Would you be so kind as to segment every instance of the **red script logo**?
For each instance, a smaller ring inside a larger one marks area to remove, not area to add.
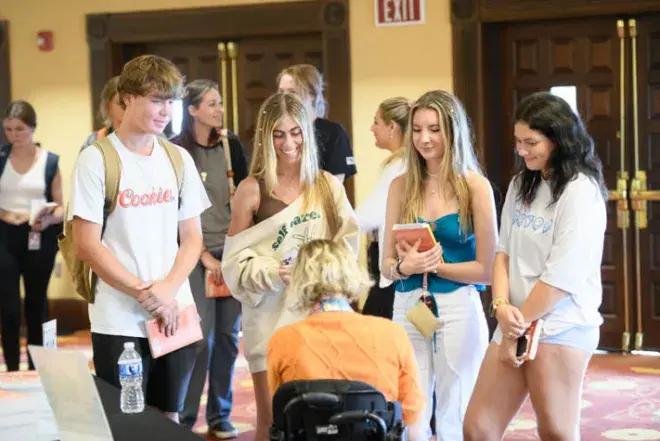
[[[150,192],[140,194],[129,188],[121,191],[119,195],[118,201],[121,206],[125,208],[134,207],[146,207],[170,203],[176,200],[174,193],[171,189],[164,189],[160,187],[157,192],[155,188]]]

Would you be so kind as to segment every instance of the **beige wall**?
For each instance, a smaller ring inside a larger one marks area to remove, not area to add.
[[[61,155],[64,177],[69,176],[79,147],[91,130],[91,108],[88,49],[85,34],[85,14],[93,13],[232,5],[264,2],[282,2],[286,0],[109,0],[1,0],[0,17],[10,21],[10,38],[12,99],[27,99],[35,106],[39,119],[36,137],[47,148]],[[379,162],[385,155],[374,148],[372,135],[369,130],[375,109],[381,100],[396,94],[415,98],[426,90],[438,88],[452,89],[451,31],[448,0],[426,1],[426,24],[422,25],[377,28],[374,24],[374,0],[350,0],[351,63],[353,112],[353,137],[356,160],[359,172],[356,178],[356,195],[358,203],[367,195],[379,172]],[[55,49],[50,54],[37,51],[35,36],[39,30],[53,30]],[[51,285],[51,297],[69,296],[69,284],[56,277]],[[68,178],[64,189],[68,194]]]

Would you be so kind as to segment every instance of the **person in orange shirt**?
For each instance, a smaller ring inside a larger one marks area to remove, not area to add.
[[[414,434],[425,432],[416,428],[425,400],[417,378],[417,366],[411,342],[402,326],[380,317],[362,315],[354,312],[350,304],[372,285],[366,270],[356,264],[354,255],[345,245],[327,240],[314,240],[301,247],[291,273],[291,282],[287,291],[287,296],[294,309],[311,311],[311,315],[302,321],[282,327],[270,338],[267,351],[268,383],[272,396],[282,384],[295,380],[338,379],[362,381],[381,391],[387,400],[400,402],[410,439],[421,439]]]

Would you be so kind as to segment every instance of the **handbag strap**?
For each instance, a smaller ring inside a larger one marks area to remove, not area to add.
[[[230,147],[228,139],[228,134],[227,129],[222,129],[220,133],[221,139],[222,144],[225,156],[227,172],[227,176],[229,192],[230,200],[232,199],[235,193],[236,189],[234,179],[234,174],[232,165]]]

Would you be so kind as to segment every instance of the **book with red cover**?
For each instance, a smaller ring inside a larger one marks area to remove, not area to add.
[[[182,309],[179,313],[179,326],[174,335],[167,337],[160,332],[159,319],[150,320],[145,322],[151,351],[153,357],[158,358],[169,353],[196,342],[203,338],[199,316],[195,304],[192,304]]]
[[[227,286],[224,282],[219,284],[215,283],[215,278],[213,272],[206,270],[205,275],[205,298],[216,298],[227,297],[232,296]]]
[[[518,338],[517,347],[517,357],[526,361],[529,360],[534,360],[538,349],[538,346],[544,321],[543,319],[539,319],[534,321],[522,336]]]
[[[412,223],[408,224],[395,224],[393,227],[393,232],[394,236],[397,241],[405,241],[411,246],[415,244],[417,240],[421,240],[418,250],[420,252],[427,251],[434,247],[437,243],[430,226],[428,223]]]

